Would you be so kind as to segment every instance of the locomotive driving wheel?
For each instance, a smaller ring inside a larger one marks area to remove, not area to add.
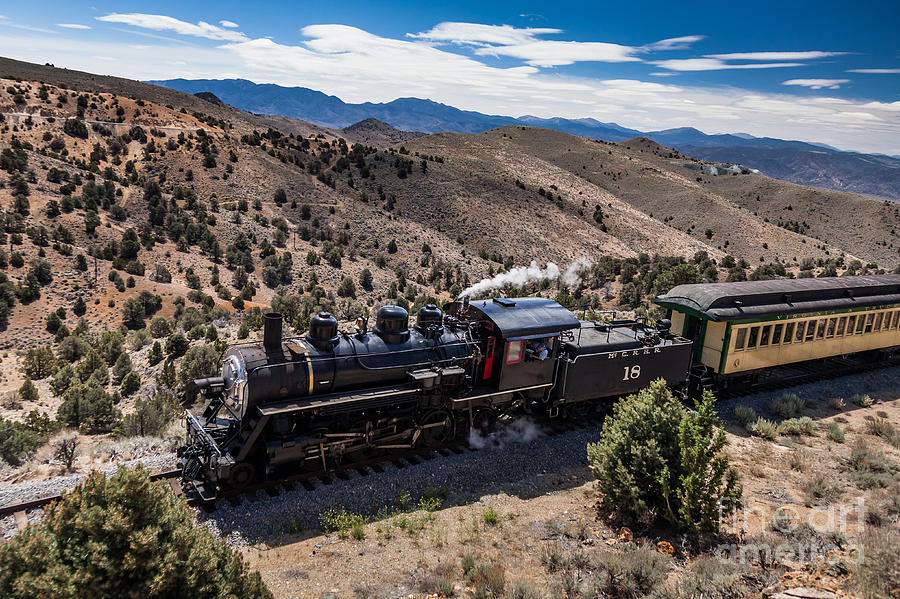
[[[498,418],[498,413],[495,409],[488,407],[476,409],[472,418],[472,429],[481,435],[487,435],[496,430]]]
[[[228,484],[236,489],[248,485],[256,480],[256,468],[251,462],[240,462],[231,468],[231,474],[228,480]]]
[[[452,414],[446,410],[432,410],[424,415],[419,421],[418,438],[415,444],[426,447],[435,447],[443,445],[453,438],[455,427],[455,422]]]

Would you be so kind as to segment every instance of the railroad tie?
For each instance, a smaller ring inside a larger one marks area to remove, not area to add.
[[[168,479],[168,484],[176,496],[180,496],[184,494],[184,491],[180,480],[175,478]]]
[[[14,513],[14,517],[17,528],[19,532],[23,532],[29,525],[28,519],[25,511],[21,510]]]

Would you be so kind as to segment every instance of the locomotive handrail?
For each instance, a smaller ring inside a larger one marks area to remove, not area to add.
[[[188,424],[193,428],[196,434],[201,437],[202,441],[215,453],[217,457],[221,457],[222,453],[218,445],[196,418],[189,410],[185,410]]]
[[[390,350],[382,352],[372,353],[365,354],[367,357],[371,357],[402,354],[411,352],[422,351],[423,348],[411,348],[400,350]],[[323,362],[327,360],[335,360],[348,358],[351,356],[312,356],[306,354],[311,362]],[[271,366],[282,366],[286,364],[306,363],[306,359],[297,360],[293,359],[292,360],[270,365],[265,365],[254,368],[254,370]],[[471,342],[463,341],[441,344],[441,347],[448,348],[446,347],[467,346]],[[256,345],[259,343],[255,343],[251,345]],[[237,345],[228,347],[236,347]]]
[[[643,349],[651,349],[647,346],[643,346],[638,348],[604,351],[598,352],[581,354],[577,355],[573,358],[567,358],[568,362],[572,363],[576,362],[579,358],[586,357],[590,357],[614,353],[632,351],[639,351]],[[664,346],[675,346],[674,340],[670,339],[660,339],[660,341]],[[685,340],[689,343],[691,341]]]

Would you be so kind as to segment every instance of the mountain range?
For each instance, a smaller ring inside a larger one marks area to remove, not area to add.
[[[518,125],[542,127],[594,139],[618,142],[637,137],[645,137],[699,159],[715,162],[738,162],[770,176],[805,185],[865,194],[876,198],[900,200],[900,159],[889,156],[842,151],[827,145],[765,137],[757,137],[744,133],[710,135],[690,126],[656,131],[641,131],[590,118],[577,119],[503,116],[463,110],[427,99],[399,98],[387,103],[347,103],[337,97],[304,87],[287,87],[271,84],[258,84],[244,79],[170,79],[151,83],[192,94],[211,93],[223,102],[240,109],[259,114],[287,116],[327,127],[339,129],[366,119],[375,118],[403,131],[478,133],[501,126]]]

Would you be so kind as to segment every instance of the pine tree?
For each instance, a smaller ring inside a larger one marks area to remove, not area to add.
[[[44,597],[71,599],[83,597],[145,597],[149,599],[172,597],[267,599],[272,597],[258,574],[249,572],[241,556],[201,527],[195,527],[192,515],[184,502],[162,484],[150,481],[149,472],[140,465],[133,469],[122,468],[109,479],[95,471],[60,500],[49,505],[40,524],[30,527],[0,547],[0,595],[9,599]]]
[[[670,520],[676,520],[684,527],[693,532],[714,532],[719,529],[720,519],[733,513],[740,505],[742,490],[738,484],[736,471],[730,467],[728,459],[722,452],[726,439],[725,433],[715,426],[714,395],[707,389],[696,405],[697,414],[682,419],[679,434],[679,443],[681,451],[681,462],[683,470],[677,495],[678,513],[669,515]]]

